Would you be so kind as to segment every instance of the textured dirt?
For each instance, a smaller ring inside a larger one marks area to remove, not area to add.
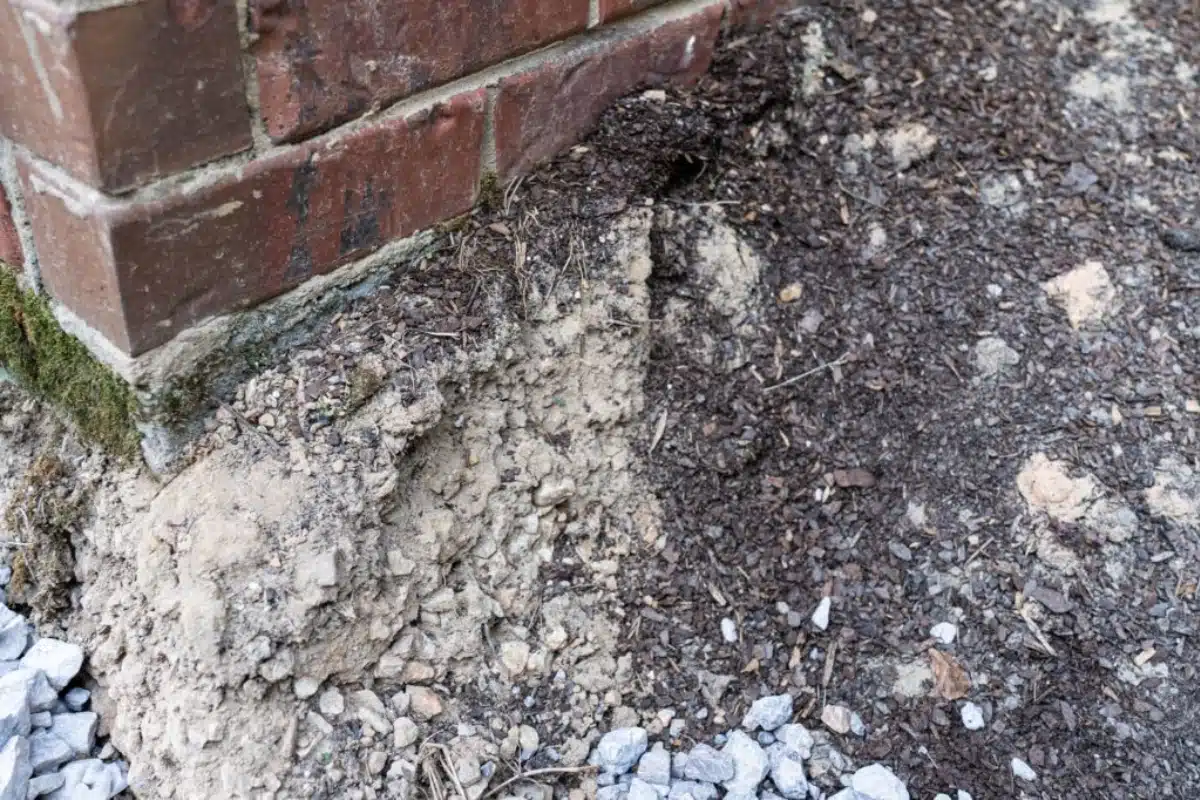
[[[82,450],[27,403],[5,396],[0,494],[16,488],[36,454],[51,447],[97,500],[73,533],[77,578],[67,630],[87,645],[104,723],[132,765],[138,797],[397,797],[416,746],[390,748],[353,710],[331,715],[294,691],[300,677],[389,699],[404,686],[428,686],[446,700],[446,712],[422,724],[422,735],[519,770],[507,742],[521,723],[538,730],[542,746],[526,766],[578,765],[598,732],[626,723],[662,728],[665,708],[684,720],[680,747],[731,727],[754,697],[787,690],[810,728],[829,702],[860,714],[865,736],[831,734],[829,742],[854,763],[885,762],[922,798],[962,788],[977,798],[1190,797],[1200,789],[1196,601],[1199,576],[1200,256],[1194,243],[1200,20],[1193,3],[1025,2],[987,3],[814,3],[759,33],[725,37],[711,75],[687,93],[644,92],[618,104],[589,141],[442,234],[442,249],[343,313],[322,335],[225,397],[187,471],[164,486]],[[966,699],[983,708],[985,728],[967,732],[959,717]],[[833,601],[828,630],[808,620],[824,595]],[[825,758],[819,785],[838,788],[837,759]],[[1035,783],[1013,778],[1013,756],[1037,770]],[[929,632],[946,621],[959,630],[948,645]],[[940,676],[947,664],[962,666],[967,683]]]

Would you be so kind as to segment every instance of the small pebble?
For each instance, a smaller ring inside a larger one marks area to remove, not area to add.
[[[982,710],[978,705],[972,702],[966,702],[961,709],[961,718],[964,726],[967,730],[974,731],[980,730],[985,726],[985,722]]]
[[[1038,776],[1036,772],[1024,761],[1018,758],[1014,757],[1011,762],[1011,769],[1014,776],[1022,780],[1030,782],[1036,781]]]
[[[822,598],[811,618],[812,623],[818,630],[825,631],[828,627],[830,622],[831,606],[831,598],[827,596]]]
[[[738,642],[738,634],[735,622],[729,618],[723,618],[720,623],[722,636],[725,642],[732,644]]]
[[[953,643],[957,637],[958,633],[958,629],[955,624],[947,622],[942,622],[933,626],[930,631],[930,636],[944,645],[949,645]]]

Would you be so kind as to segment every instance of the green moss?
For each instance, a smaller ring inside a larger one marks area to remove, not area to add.
[[[61,329],[45,299],[30,291],[22,289],[13,270],[0,264],[0,364],[16,377],[20,383],[67,414],[83,434],[119,456],[132,458],[138,451],[139,437],[134,424],[136,402],[128,385],[93,357],[83,344]]]
[[[504,190],[496,173],[488,172],[483,177],[480,183],[479,198],[478,203],[485,210],[497,210],[503,208],[504,196]]]

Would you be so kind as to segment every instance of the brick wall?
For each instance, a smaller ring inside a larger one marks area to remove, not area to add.
[[[29,280],[127,355],[143,354],[206,317],[251,306],[471,208],[487,175],[506,182],[584,136],[607,104],[642,85],[692,82],[706,69],[721,25],[759,20],[782,3],[775,0],[248,0],[242,20],[236,0],[0,0],[0,137],[11,162],[0,173],[0,260],[28,271]],[[33,235],[21,241],[12,206],[22,208]]]

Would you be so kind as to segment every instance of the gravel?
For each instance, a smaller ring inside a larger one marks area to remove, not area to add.
[[[631,770],[648,748],[647,730],[639,727],[629,727],[610,731],[602,737],[593,754],[595,758],[594,763],[605,772],[615,775],[623,775]]]
[[[755,701],[743,718],[742,727],[750,731],[761,729],[769,732],[775,730],[789,721],[793,713],[793,699],[789,693],[761,698]]]
[[[732,778],[735,772],[734,761],[730,753],[719,751],[707,744],[698,744],[692,748],[688,754],[684,774],[687,779],[714,784],[722,783]]]
[[[769,760],[766,753],[760,745],[740,730],[734,730],[729,733],[727,742],[722,751],[734,761],[734,775],[723,783],[728,793],[753,793],[769,771]]]

